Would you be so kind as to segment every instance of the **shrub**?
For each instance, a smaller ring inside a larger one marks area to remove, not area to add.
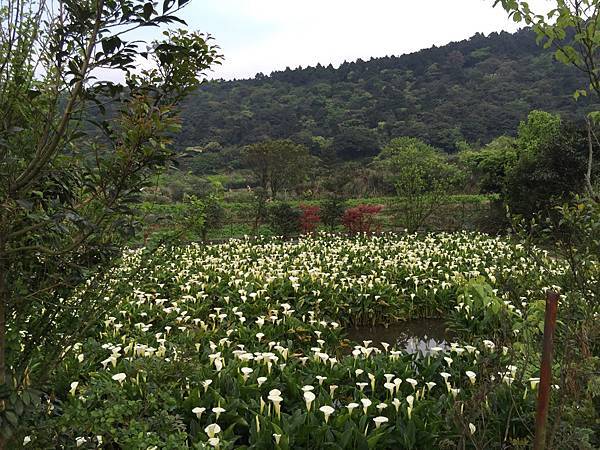
[[[304,205],[300,205],[301,214],[300,217],[300,224],[301,230],[303,234],[313,233],[315,231],[318,224],[321,220],[320,214],[321,208],[318,206]]]
[[[254,225],[253,223],[254,232],[257,233],[260,226],[264,222],[269,219],[269,211],[267,206],[268,200],[268,196],[266,191],[262,188],[257,188],[254,193],[254,195],[252,203],[254,211]]]
[[[377,216],[383,209],[383,205],[360,205],[356,207],[347,209],[342,218],[342,222],[347,231],[352,234],[361,233],[370,233],[380,231],[381,225],[376,221]]]
[[[321,217],[323,224],[330,228],[330,230],[334,230],[337,225],[340,224],[342,216],[343,216],[345,207],[345,201],[337,196],[331,196],[323,202],[321,212]]]
[[[201,237],[203,242],[206,242],[208,237],[208,233],[218,229],[222,226],[225,215],[225,210],[219,197],[213,194],[204,199],[204,223],[201,229]]]
[[[273,205],[269,208],[268,215],[269,224],[274,233],[279,236],[288,237],[293,234],[298,233],[300,225],[301,210],[294,208],[288,203],[278,203]]]

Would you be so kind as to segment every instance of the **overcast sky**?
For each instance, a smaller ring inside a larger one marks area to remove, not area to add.
[[[467,38],[478,32],[486,34],[501,30],[514,31],[519,27],[508,19],[504,10],[500,7],[492,8],[494,0],[331,0],[193,0],[182,14],[190,28],[212,33],[226,60],[210,74],[210,78],[249,78],[260,72],[268,74],[272,71],[311,65],[332,63],[335,67],[343,62],[389,55],[398,55]],[[530,0],[530,6],[548,10],[549,0]]]

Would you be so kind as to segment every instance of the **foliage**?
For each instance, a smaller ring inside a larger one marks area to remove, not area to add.
[[[548,136],[545,131],[541,134],[544,138],[537,147],[529,146],[519,147],[519,155],[517,161],[508,173],[506,178],[505,195],[506,201],[513,213],[531,217],[537,212],[542,210],[549,214],[552,207],[568,199],[571,194],[585,192],[585,176],[588,164],[588,132],[586,128],[572,124],[563,124],[554,135]],[[593,174],[597,173],[597,163],[594,167]]]
[[[253,191],[252,206],[253,206],[254,224],[254,228],[255,234],[258,230],[260,224],[268,220],[269,213],[268,208],[268,192],[264,189],[258,188]]]
[[[183,131],[177,141],[182,147],[202,145],[217,140],[224,148],[239,147],[268,139],[290,139],[313,148],[313,155],[336,154],[325,146],[310,144],[313,138],[322,143],[348,135],[370,140],[365,145],[347,146],[351,154],[337,153],[343,160],[375,154],[381,145],[398,136],[413,136],[447,152],[455,151],[458,141],[486,144],[501,135],[514,136],[518,124],[531,110],[538,109],[559,113],[566,119],[574,118],[596,108],[599,103],[589,96],[576,103],[570,101],[575,90],[588,84],[584,76],[575,69],[553,61],[552,52],[536,47],[534,32],[528,28],[513,34],[502,32],[485,36],[479,33],[465,40],[416,52],[412,54],[346,62],[337,67],[320,65],[273,72],[270,76],[258,76],[254,79],[226,81],[212,81],[194,94],[186,104],[183,116]],[[428,71],[433,64],[437,64],[437,72]],[[461,65],[457,63],[460,54],[465,62]]]
[[[525,154],[529,155],[538,153],[540,148],[545,146],[554,139],[561,134],[561,119],[559,115],[552,114],[544,111],[534,110],[529,113],[526,121],[521,121],[518,128],[517,143],[520,155]]]
[[[597,55],[600,45],[597,38],[598,13],[600,9],[600,5],[597,0],[580,0],[573,2],[557,1],[546,15],[532,10],[528,2],[517,0],[495,0],[494,5],[501,4],[515,22],[523,21],[532,28],[536,35],[537,44],[543,44],[544,48],[555,48],[554,58],[567,65],[572,65],[589,75],[589,86],[582,87],[576,91],[575,98],[588,94],[590,90],[600,92],[600,85],[596,68],[598,64]]]
[[[223,190],[221,183],[210,180],[208,177],[202,177],[196,176],[190,173],[183,173],[180,171],[171,171],[173,172],[161,175],[157,181],[156,186],[145,190],[146,194],[145,197],[150,200],[160,200],[161,197],[155,194],[166,196],[172,203],[181,202],[186,195],[194,195],[200,197],[206,197],[212,194]]]
[[[318,206],[307,205],[301,204],[300,207],[301,212],[300,221],[301,230],[303,234],[306,234],[315,232],[317,226],[321,221],[320,212],[321,214],[321,208]]]
[[[345,210],[345,201],[340,197],[336,195],[330,195],[322,202],[321,207],[321,216],[323,224],[329,228],[332,232],[340,223]]]
[[[502,136],[494,140],[479,150],[466,150],[459,153],[459,159],[470,171],[476,177],[479,190],[483,193],[503,193],[506,181],[505,179],[507,174],[516,162],[517,158],[517,148],[515,139],[507,136]]]
[[[292,206],[288,203],[282,202],[284,203],[276,203],[269,206],[268,211],[268,218],[270,227],[276,235],[286,238],[297,233],[300,229],[300,220],[302,216],[301,210]]]
[[[162,41],[152,42],[147,52],[139,51],[140,42],[127,40],[129,30],[183,22],[176,14],[188,1],[166,0],[158,12],[152,2],[137,0],[75,2],[71,1],[45,2],[24,0],[17,2],[0,2],[0,107],[3,117],[0,126],[0,291],[0,383],[2,394],[0,448],[5,448],[18,422],[37,403],[31,399],[32,388],[43,389],[54,368],[62,360],[64,347],[72,343],[92,324],[95,317],[114,303],[110,294],[92,298],[76,306],[72,304],[74,288],[118,254],[119,245],[134,228],[131,205],[137,201],[141,188],[148,185],[151,174],[165,167],[172,155],[172,137],[180,128],[175,106],[200,85],[203,71],[219,61],[218,49],[207,35],[179,30],[165,31]],[[97,79],[100,68],[110,68],[125,75],[126,86]],[[5,338],[6,329],[20,329],[27,338],[18,344]],[[148,60],[143,69],[133,73],[139,56]],[[16,398],[14,412],[5,408],[5,399]]]
[[[367,128],[343,128],[334,136],[332,144],[332,149],[339,158],[346,159],[357,159],[375,156],[379,153],[379,146],[376,134],[371,130]]]
[[[496,295],[493,288],[482,280],[475,280],[471,281],[464,286],[458,296],[456,310],[450,315],[449,322],[454,330],[478,336],[484,336],[496,342],[506,342],[513,334],[513,329],[518,321],[518,317],[513,311],[515,307],[505,304],[503,300]]]
[[[546,14],[540,14],[533,11],[528,2],[517,0],[495,0],[494,5],[502,4],[503,7],[516,22],[525,21],[535,31],[537,44],[543,44],[544,48],[555,48],[554,58],[566,65],[575,67],[587,77],[586,82],[579,84],[573,95],[575,100],[594,92],[600,98],[600,82],[598,66],[598,51],[600,47],[600,40],[598,30],[600,19],[600,2],[596,0],[581,0],[566,2],[562,0],[557,0],[555,7]],[[588,166],[585,176],[585,186],[588,196],[599,202],[600,198],[593,181],[591,173],[594,156],[594,145],[600,145],[592,128],[594,122],[597,126],[599,111],[591,111],[586,119],[588,130]]]
[[[207,238],[209,232],[217,228],[221,225],[223,218],[223,209],[219,197],[215,194],[211,194],[203,198],[199,198],[194,196],[188,196],[183,203],[187,205],[180,224],[183,228],[184,233],[188,236],[188,239],[196,237],[200,237],[203,242],[206,242]]]
[[[302,181],[305,175],[310,161],[309,156],[308,149],[302,145],[296,144],[289,140],[271,140],[251,145],[246,148],[244,152],[244,159],[245,163],[253,172],[258,181],[260,187],[266,191],[269,187],[272,197],[276,198],[278,193],[287,188],[292,188]]]
[[[421,159],[425,160],[437,156],[442,156],[441,152],[430,145],[417,138],[405,136],[393,139],[387,146],[383,148],[378,158],[381,161],[387,161],[392,160],[396,157],[406,159],[410,156],[406,154],[410,149],[414,155],[418,155]]]
[[[221,227],[225,216],[225,212],[220,195],[216,192],[212,192],[201,197],[185,194],[182,201],[162,208],[152,203],[141,203],[137,216],[145,224],[143,232],[143,244],[151,246],[158,243],[184,241],[199,241],[206,242],[210,233],[215,231]]]
[[[363,205],[365,204],[346,209],[342,217],[342,223],[346,229],[347,232],[351,234],[366,233],[371,233],[380,231],[380,225],[377,220],[377,215],[384,209],[383,205]]]
[[[444,203],[458,177],[458,171],[455,167],[448,164],[441,152],[417,139],[413,138],[399,138],[391,141],[381,153],[377,159],[377,165],[386,170],[395,185],[397,193],[402,201],[401,214],[401,224],[411,232],[417,231],[438,206]]]

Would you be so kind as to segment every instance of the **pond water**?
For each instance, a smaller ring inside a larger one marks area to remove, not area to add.
[[[445,322],[441,319],[417,319],[398,323],[387,326],[382,325],[373,327],[369,326],[356,327],[347,329],[348,337],[351,341],[362,344],[363,340],[372,341],[371,346],[380,346],[381,342],[386,342],[392,345],[396,344],[399,349],[403,349],[410,353],[422,352],[425,355],[429,353],[432,348],[437,347],[441,348],[445,350],[449,348],[448,340],[451,340],[451,336],[446,330]]]

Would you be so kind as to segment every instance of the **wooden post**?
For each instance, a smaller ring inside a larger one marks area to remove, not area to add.
[[[539,387],[538,388],[538,401],[535,426],[534,450],[543,450],[546,446],[546,430],[551,388],[552,369],[553,338],[555,329],[559,294],[550,290],[547,294],[545,316],[545,320],[543,340],[543,348]]]

